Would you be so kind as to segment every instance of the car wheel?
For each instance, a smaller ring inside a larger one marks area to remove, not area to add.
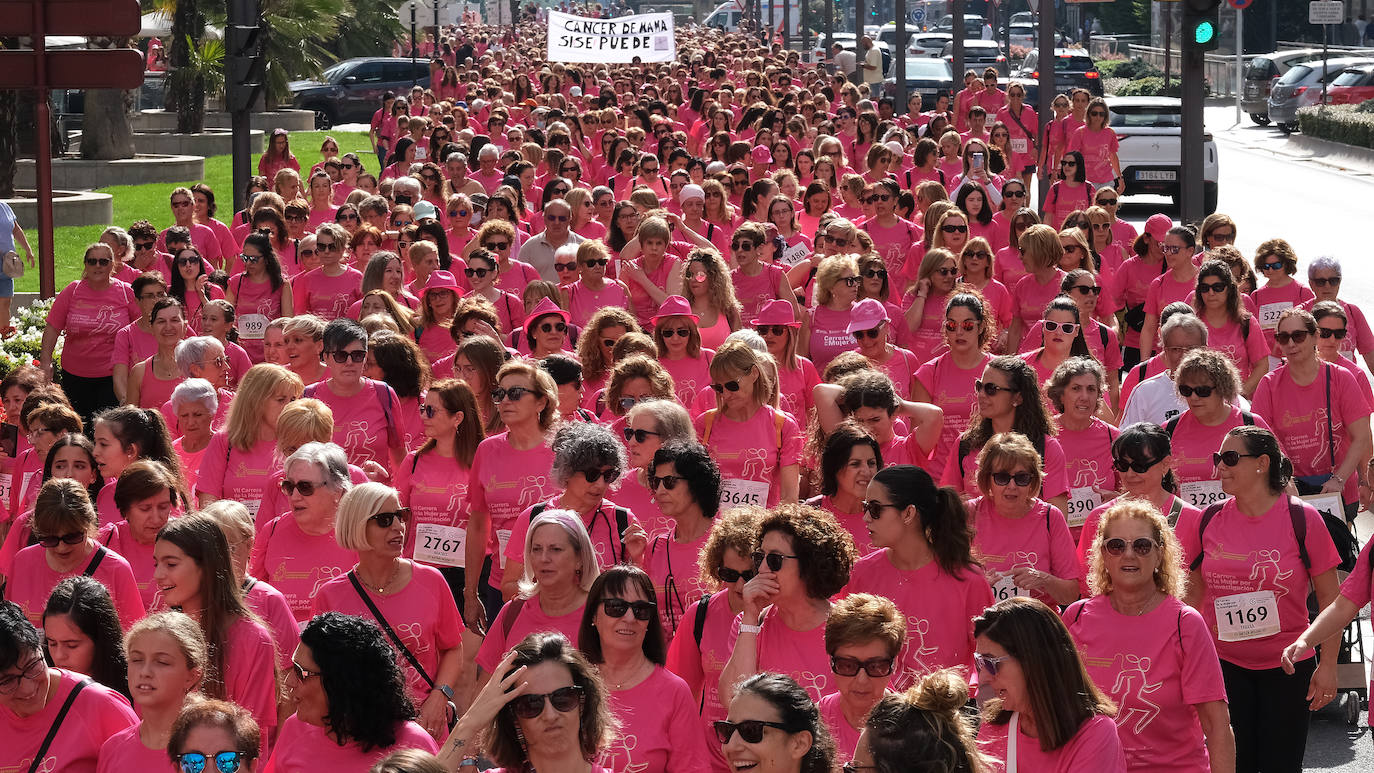
[[[314,122],[316,130],[328,130],[332,128],[334,124],[333,112],[327,107],[319,105],[309,107],[314,113]]]
[[[1217,209],[1218,201],[1218,186],[1214,183],[1209,184],[1204,184],[1204,214],[1209,215],[1215,213]]]
[[[1260,126],[1266,126],[1270,124],[1271,120],[1267,114],[1251,113],[1250,116],[1252,122]]]
[[[1290,134],[1297,131],[1297,125],[1292,123],[1281,123],[1283,122],[1275,124],[1277,128],[1286,135]]]

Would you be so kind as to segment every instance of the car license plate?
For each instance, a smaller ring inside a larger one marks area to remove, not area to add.
[[[1136,176],[1137,181],[1177,181],[1177,173],[1174,171],[1146,171],[1137,171]]]

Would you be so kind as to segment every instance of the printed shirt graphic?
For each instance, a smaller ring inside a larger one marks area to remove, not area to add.
[[[357,563],[357,553],[339,547],[332,530],[322,535],[308,535],[299,527],[294,516],[287,514],[271,520],[257,532],[250,563],[250,575],[267,581],[284,595],[298,623],[305,624],[311,617],[312,600],[324,584],[350,570]]]
[[[981,561],[985,571],[1007,575],[1015,568],[1033,568],[1063,579],[1077,579],[1079,574],[1074,545],[1064,515],[1057,508],[1041,500],[1035,500],[1027,514],[1019,518],[1006,518],[996,513],[992,504],[986,497],[979,497],[968,505],[975,514],[973,554]],[[1045,592],[1035,591],[1028,594],[1052,606],[1056,603]],[[1023,590],[1017,595],[1028,595]]]
[[[1359,384],[1347,370],[1324,363],[1321,370],[1311,383],[1300,387],[1294,380],[1286,364],[1262,377],[1251,402],[1253,411],[1265,417],[1276,435],[1285,454],[1291,459],[1295,476],[1334,473],[1328,433],[1335,439],[1335,457],[1337,464],[1348,454],[1351,441],[1346,432],[1347,427],[1369,415]],[[1351,475],[1343,492],[1344,502],[1356,501],[1358,483],[1357,476]],[[1327,372],[1330,372],[1330,402],[1327,401]]]
[[[701,773],[708,765],[706,739],[697,729],[700,721],[691,692],[683,680],[662,667],[656,667],[649,677],[635,687],[609,693],[610,710],[621,722],[623,727],[597,761],[602,767],[622,773]]]
[[[771,671],[791,676],[815,701],[836,691],[829,658],[824,645],[824,623],[809,631],[796,631],[787,627],[778,616],[773,606],[765,610],[759,623],[763,630],[756,635],[757,661],[757,672]],[[742,613],[735,616],[731,629],[731,651],[739,635],[739,627],[742,623]]]
[[[553,453],[548,445],[542,444],[528,450],[518,451],[510,444],[508,434],[503,432],[482,441],[477,450],[468,483],[469,512],[487,511],[490,518],[490,534],[486,553],[494,558],[489,584],[498,588],[504,574],[499,531],[513,530],[516,517],[526,509],[557,494],[559,489],[549,472],[553,462]]]

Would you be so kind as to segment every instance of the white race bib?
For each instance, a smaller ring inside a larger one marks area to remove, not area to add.
[[[253,499],[249,500],[242,500],[241,503],[246,507],[250,514],[256,521],[256,517],[260,509],[262,500],[260,499]]]
[[[720,497],[720,505],[722,509],[751,505],[765,508],[768,498],[770,486],[767,482],[738,479],[723,479]]]
[[[995,602],[1000,601],[1017,596],[1031,596],[1030,591],[1015,585],[1014,580],[1011,574],[1007,574],[992,586]]]
[[[1214,606],[1218,629],[1218,638],[1222,641],[1243,641],[1267,637],[1279,633],[1281,628],[1275,593],[1271,589],[1246,593],[1229,595],[1215,599]]]
[[[1340,493],[1320,493],[1299,497],[1320,513],[1327,513],[1338,518],[1344,519],[1344,503]]]
[[[13,476],[9,473],[0,474],[0,502],[8,502],[10,498]]]
[[[508,529],[497,529],[496,534],[499,548],[498,555],[499,566],[504,568],[506,564],[506,550],[512,535],[512,530]]]
[[[238,316],[236,322],[241,339],[249,340],[262,340],[265,336],[265,331],[270,321],[265,315],[257,314],[246,314]]]
[[[1102,496],[1092,487],[1072,487],[1069,494],[1068,510],[1065,514],[1070,528],[1078,528],[1084,525],[1089,514],[1103,503]]]
[[[1283,312],[1295,306],[1290,302],[1275,302],[1262,305],[1259,310],[1260,321],[1262,329],[1267,330],[1273,330],[1277,328],[1279,318]]]
[[[1219,481],[1209,480],[1181,483],[1180,497],[1192,506],[1201,509],[1228,499],[1229,495],[1225,494]]]
[[[1013,153],[1018,154],[1027,154],[1029,150],[1029,141],[1025,138],[1012,138],[1010,142],[1010,146]]]
[[[431,565],[463,568],[465,564],[465,554],[466,532],[464,528],[431,523],[421,523],[416,526],[414,559]]]

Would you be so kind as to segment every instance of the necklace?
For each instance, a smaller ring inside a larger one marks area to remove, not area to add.
[[[401,567],[401,561],[395,561],[391,572],[387,579],[379,585],[368,582],[362,575],[361,571],[357,572],[358,576],[363,580],[364,584],[374,587],[377,593],[384,594],[386,590],[396,579]]]
[[[1160,593],[1156,589],[1146,600],[1142,602],[1137,610],[1133,614],[1133,616],[1142,616],[1151,606]],[[1116,610],[1122,614],[1128,614],[1125,610],[1121,609]]]
[[[644,666],[647,665],[652,668],[652,661],[646,664],[642,664],[629,674],[619,682],[611,682],[607,679],[610,683],[613,690],[620,690],[627,684],[637,681],[636,678],[644,670]]]

